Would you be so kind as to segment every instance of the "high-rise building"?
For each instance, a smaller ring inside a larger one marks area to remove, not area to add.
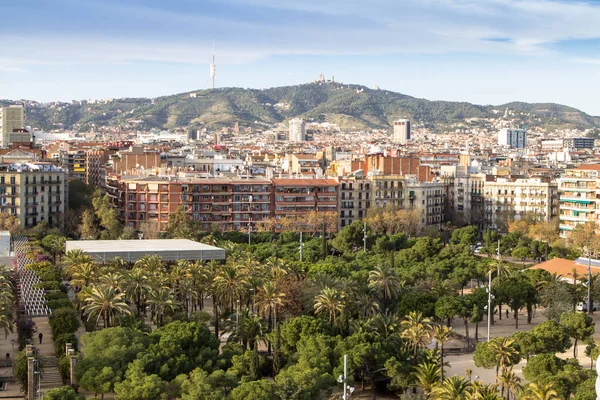
[[[405,119],[400,119],[395,121],[394,120],[393,133],[393,138],[395,143],[402,144],[406,144],[411,138],[411,125],[409,120]]]
[[[0,107],[0,147],[8,147],[10,143],[9,138],[10,134],[16,129],[24,129],[24,107],[21,103],[16,105],[11,105],[7,107]]]
[[[527,137],[525,129],[516,129],[502,128],[498,133],[498,145],[505,146],[511,148],[526,148],[527,144]]]
[[[67,190],[67,175],[66,171],[49,163],[9,163],[0,165],[0,211],[18,216],[22,227],[31,227],[43,221],[47,222],[51,226],[61,226],[64,222],[64,214],[68,197]]]
[[[301,142],[306,140],[306,131],[305,122],[301,119],[292,119],[289,123],[289,141],[296,142]]]

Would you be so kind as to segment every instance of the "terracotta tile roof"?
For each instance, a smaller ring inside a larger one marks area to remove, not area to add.
[[[580,170],[600,170],[600,164],[584,164],[582,165],[575,169]]]
[[[531,267],[528,269],[543,269],[551,274],[555,274],[560,275],[564,278],[573,278],[573,269],[575,268],[576,272],[579,277],[587,275],[587,265],[579,264],[574,261],[569,260],[560,258],[555,258]],[[591,269],[592,274],[596,274],[600,273],[600,268],[592,266]]]
[[[277,186],[334,186],[338,184],[337,179],[305,179],[300,178],[296,179],[272,179],[274,185]]]

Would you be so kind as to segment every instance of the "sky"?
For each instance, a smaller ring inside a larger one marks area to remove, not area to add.
[[[341,82],[374,86],[432,100],[468,101],[479,104],[500,104],[512,101],[551,102],[573,106],[593,115],[600,115],[600,1],[550,0],[32,0],[0,1],[0,40],[5,46],[0,54],[0,98],[46,101],[159,96],[208,88],[212,46],[215,41],[217,71],[216,87],[262,88],[310,82],[322,73]]]

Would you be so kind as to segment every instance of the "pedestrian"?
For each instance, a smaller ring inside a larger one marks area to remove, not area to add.
[[[509,316],[509,311],[510,310],[506,309],[506,318],[510,317]]]
[[[43,338],[43,333],[40,332],[38,336],[39,340],[39,343],[41,346]]]

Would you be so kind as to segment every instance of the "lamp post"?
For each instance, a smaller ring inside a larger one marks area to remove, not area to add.
[[[251,222],[248,222],[248,245],[251,245],[251,237],[252,229]]]
[[[591,296],[591,286],[592,282],[591,267],[591,249],[586,246],[585,250],[587,251],[588,265],[587,270],[588,274],[587,295],[587,309],[588,315],[592,315],[593,313],[593,306]]]
[[[12,353],[12,369],[13,377],[15,372],[15,365],[14,367],[15,360],[14,362],[15,353],[14,346],[16,342],[15,343],[15,339],[11,339]]]
[[[367,236],[367,226],[366,222],[364,222],[363,229],[363,250],[366,254]]]
[[[239,339],[239,319],[240,305],[240,301],[239,298],[236,302],[237,306],[236,315],[236,333],[238,336],[238,341]]]
[[[354,387],[349,386],[347,383],[347,374],[348,360],[348,356],[344,354],[344,373],[338,377],[338,382],[343,384],[343,395],[342,399],[344,400],[348,400],[353,392],[354,391]]]
[[[301,230],[300,235],[300,240],[299,253],[300,261],[303,261],[303,246],[304,248],[303,239],[303,234]]]
[[[490,341],[491,321],[492,314],[491,311],[491,307],[492,295],[491,291],[492,279],[492,269],[490,269],[488,275],[489,275],[488,290],[488,302],[487,309],[488,313],[487,326],[487,339],[488,343]]]

